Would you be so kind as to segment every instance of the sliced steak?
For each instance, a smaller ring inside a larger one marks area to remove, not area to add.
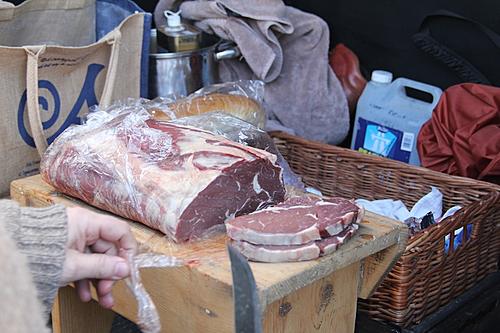
[[[147,120],[142,120],[133,114],[122,114],[97,127],[95,122],[73,127],[59,137],[49,148],[42,161],[41,170],[43,179],[62,192],[81,199],[94,206],[143,223],[161,231],[177,241],[183,241],[201,234],[213,225],[223,223],[227,218],[252,212],[266,205],[278,203],[284,199],[284,186],[282,182],[281,168],[276,164],[276,156],[264,151],[233,142],[199,129]]]
[[[326,204],[322,205],[320,204],[318,208],[318,215],[323,224],[323,228],[321,228],[322,235],[326,236],[330,235],[335,235],[339,233],[352,223],[360,223],[364,216],[364,209],[353,201],[338,197],[332,197],[325,201],[330,204],[334,204],[335,206],[331,206]],[[323,231],[326,231],[326,235]]]
[[[316,243],[320,249],[321,255],[328,255],[334,252],[343,244],[354,235],[354,234],[359,228],[358,224],[354,223],[347,227],[337,235],[322,239],[321,241],[317,241]]]
[[[319,239],[340,233],[347,226],[354,222],[362,219],[363,210],[351,201],[341,198],[335,198],[324,200],[315,197],[304,196],[300,197],[293,197],[280,204],[227,221],[226,226],[228,236],[234,240],[238,240],[260,245],[299,245],[306,244]]]
[[[301,245],[257,245],[243,241],[233,241],[232,244],[245,256],[250,260],[264,262],[285,262],[302,261],[315,259],[321,256],[330,254],[334,252],[348,239],[352,237],[358,228],[358,224],[351,224],[338,235],[315,241]]]

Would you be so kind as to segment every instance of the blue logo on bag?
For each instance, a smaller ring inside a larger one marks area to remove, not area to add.
[[[60,134],[71,124],[80,124],[81,120],[78,115],[86,101],[88,107],[98,104],[97,98],[95,94],[95,82],[98,75],[105,66],[98,64],[90,64],[87,69],[87,72],[83,86],[76,101],[64,122],[56,132],[47,139],[48,144],[51,144],[55,139]],[[38,85],[39,89],[47,89],[54,101],[54,109],[52,114],[48,120],[41,123],[44,130],[51,128],[57,121],[61,111],[60,109],[61,105],[60,96],[58,91],[54,84],[47,80],[39,80]],[[26,144],[35,148],[35,143],[32,136],[29,134],[24,121],[24,114],[26,109],[27,93],[25,89],[20,101],[18,111],[18,127],[19,133]],[[39,96],[38,102],[41,109],[45,112],[49,112],[49,102],[45,97]]]

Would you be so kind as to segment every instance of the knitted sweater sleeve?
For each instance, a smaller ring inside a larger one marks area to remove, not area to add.
[[[0,221],[10,233],[12,240],[13,238],[18,248],[27,258],[30,271],[37,290],[38,296],[44,307],[44,314],[48,315],[52,306],[56,293],[60,285],[60,281],[65,257],[65,251],[67,240],[67,217],[65,207],[58,205],[42,208],[27,208],[21,207],[13,201],[0,200]]]

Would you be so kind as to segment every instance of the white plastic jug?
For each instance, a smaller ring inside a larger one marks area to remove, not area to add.
[[[401,161],[415,165],[420,165],[416,144],[416,140],[421,127],[426,121],[430,119],[434,108],[438,102],[442,92],[441,88],[404,78],[398,78],[392,82],[392,73],[378,70],[373,72],[371,77],[358,101],[351,148],[365,153],[377,155]],[[406,93],[405,86],[432,95],[432,103],[410,97]]]

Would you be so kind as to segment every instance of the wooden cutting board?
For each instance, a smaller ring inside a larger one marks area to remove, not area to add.
[[[341,325],[338,332],[349,332],[353,329],[356,297],[368,297],[373,291],[404,250],[408,235],[406,226],[401,223],[366,211],[365,217],[356,235],[333,254],[311,261],[292,263],[251,263],[264,313],[264,328],[268,331],[303,331],[312,325],[317,328],[313,331],[331,332],[331,325]],[[143,272],[143,281],[160,311],[162,324],[167,332],[230,332],[233,328],[231,268],[226,250],[227,237],[223,234],[216,234],[206,239],[180,244],[173,243],[162,234],[141,224],[127,220],[143,251],[151,251],[188,259],[198,259],[200,264],[193,268],[149,269]],[[55,203],[70,206],[90,207],[82,202],[59,193],[38,175],[11,182],[11,198],[26,206],[44,207]],[[122,283],[118,283],[113,292],[117,303],[113,310],[132,320],[136,319],[135,302]],[[332,321],[344,312],[344,324]]]

